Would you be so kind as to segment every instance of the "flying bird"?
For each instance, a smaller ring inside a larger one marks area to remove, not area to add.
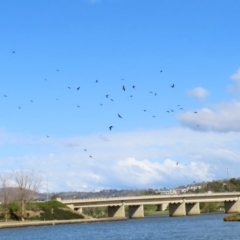
[[[87,149],[84,149],[84,151],[87,151]]]
[[[79,107],[81,106],[77,105],[78,108],[81,108]]]
[[[76,89],[79,90],[81,88],[79,87]]]
[[[100,107],[101,106],[104,104],[100,103]]]
[[[68,87],[68,89],[71,89],[71,87]]]
[[[58,71],[60,70],[56,69],[57,72],[60,72]]]
[[[90,158],[93,158],[91,157],[93,156],[89,155]]]
[[[130,97],[133,97],[133,95],[130,95]]]
[[[146,110],[144,110],[142,111],[146,112]]]
[[[20,108],[22,107],[18,106],[19,109],[22,109]]]
[[[109,127],[110,131],[112,130],[113,126],[111,126]]]
[[[51,136],[47,135],[45,136],[48,138]]]
[[[33,100],[31,100],[29,101],[33,102]]]
[[[125,78],[120,79],[123,81],[124,79]]]
[[[94,81],[97,83],[98,83],[98,80]]]
[[[160,73],[164,71],[160,70]]]
[[[134,85],[131,87],[135,89],[135,85]]]
[[[113,101],[113,99],[111,99],[109,100]]]
[[[197,111],[196,111],[193,113],[197,113]]]
[[[172,84],[171,87],[174,88],[175,86],[175,84]]]
[[[107,99],[109,95],[106,95],[106,97]]]
[[[4,95],[4,97],[7,97],[7,95]]]
[[[124,85],[123,84],[122,90],[125,91],[126,90]]]
[[[119,118],[123,118],[122,117],[119,113],[118,116]]]

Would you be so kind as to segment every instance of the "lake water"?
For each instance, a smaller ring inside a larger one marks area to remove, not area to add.
[[[22,240],[29,240],[42,239],[46,240],[51,239],[64,240],[69,239],[73,240],[78,239],[85,240],[99,240],[103,239],[114,240],[154,240],[163,239],[206,240],[240,240],[240,222],[223,222],[224,213],[219,213],[217,214],[202,214],[197,216],[179,217],[170,217],[167,215],[160,215],[150,216],[140,219],[129,219],[121,221],[99,222],[95,223],[73,224],[22,228],[8,229],[4,229],[0,230],[0,239],[3,240],[15,239]]]

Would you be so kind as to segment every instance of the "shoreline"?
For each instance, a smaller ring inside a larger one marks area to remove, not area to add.
[[[108,217],[110,218],[102,218],[96,219],[98,218],[85,219],[67,220],[55,220],[37,221],[32,220],[20,221],[14,221],[4,222],[0,222],[0,231],[1,229],[12,228],[31,227],[38,226],[51,226],[64,224],[68,224],[87,223],[101,222],[116,221],[120,221],[128,219],[126,218],[114,218]]]

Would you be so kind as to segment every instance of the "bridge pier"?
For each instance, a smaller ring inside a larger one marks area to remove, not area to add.
[[[143,218],[144,216],[144,210],[143,205],[135,205],[133,206],[129,206],[129,218]]]
[[[180,216],[186,216],[186,209],[185,202],[181,202],[183,203],[169,203],[169,214],[171,217]]]
[[[225,201],[224,203],[225,209],[225,213],[235,213],[240,212],[240,200],[236,200],[238,201]]]
[[[82,207],[76,207],[73,209],[79,213],[83,213],[82,209],[83,211]]]
[[[200,213],[200,211],[199,202],[197,203],[186,203],[186,215],[190,216],[191,215],[199,215]]]
[[[108,206],[108,217],[112,217],[121,218],[125,217],[125,209],[124,205],[120,205],[122,206]]]
[[[155,211],[165,211],[167,209],[168,205],[167,203],[161,203],[163,204],[158,204],[157,206],[157,210]]]

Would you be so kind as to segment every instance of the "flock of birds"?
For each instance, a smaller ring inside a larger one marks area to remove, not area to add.
[[[111,101],[113,102],[114,100],[109,96],[111,95],[107,94],[104,96]],[[123,83],[122,87],[122,91],[126,92],[127,90],[125,85]],[[155,95],[153,96],[157,96],[157,93],[152,91],[151,91],[148,93]],[[169,86],[171,89],[175,88],[175,83],[174,83]],[[167,113],[170,113],[175,111],[172,109],[166,110]],[[123,118],[121,114],[117,113],[118,118],[122,119]],[[112,131],[114,127],[113,125],[110,125],[109,128],[110,131]],[[131,87],[134,91],[136,89],[136,85],[132,85]],[[82,88],[79,86],[75,88],[76,91],[78,91]],[[6,93],[3,94],[4,98],[8,98],[8,94]],[[184,109],[180,106],[182,105],[177,105],[180,111]],[[67,88],[70,90],[72,90],[73,88],[69,86]],[[46,138],[50,138],[50,135],[46,134]],[[95,83],[98,84],[99,82],[99,80],[95,80]],[[20,110],[23,108],[20,106],[18,106],[18,109]],[[12,54],[15,54],[16,52],[17,51],[12,51]],[[86,152],[87,152],[87,149],[86,148],[82,149]],[[60,70],[58,69],[55,70],[58,72],[60,72]],[[80,105],[77,105],[77,108],[80,108]],[[89,155],[90,158],[93,158],[92,155]],[[30,102],[33,103],[33,101],[31,98]],[[160,73],[164,72],[162,71],[164,70],[160,70]],[[100,106],[103,106],[102,102],[101,104],[100,102]],[[142,111],[146,112],[147,110],[145,109]],[[155,118],[156,116],[154,115],[151,117]],[[124,81],[124,78],[120,79],[123,81]],[[133,95],[130,95],[130,97],[133,97]],[[196,114],[197,112],[198,111],[193,112]],[[47,81],[46,77],[44,80]],[[60,99],[56,98],[57,101]],[[178,165],[178,161],[176,164]],[[69,163],[68,165],[70,166]],[[197,126],[199,126],[198,124]]]

